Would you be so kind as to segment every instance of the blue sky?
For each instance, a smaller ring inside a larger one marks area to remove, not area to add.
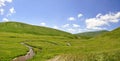
[[[1,22],[13,21],[29,23],[30,24],[36,25],[49,27],[65,31],[72,33],[76,33],[89,31],[104,30],[112,30],[120,26],[120,4],[120,0],[0,0],[0,18]]]

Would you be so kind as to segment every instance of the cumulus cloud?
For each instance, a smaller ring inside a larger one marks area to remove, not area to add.
[[[73,24],[72,23],[73,27],[77,28],[81,26],[77,24]]]
[[[70,26],[70,24],[66,24],[62,26],[62,28],[66,28]]]
[[[10,8],[9,10],[11,14],[16,13],[15,9],[14,8],[15,7]]]
[[[5,6],[5,0],[0,0],[0,7]]]
[[[103,14],[100,13],[96,15],[96,18],[98,18]]]
[[[67,32],[69,32],[73,34],[83,32],[83,29],[79,28],[69,28],[68,27]]]
[[[10,3],[12,3],[12,0],[4,0]]]
[[[78,33],[82,31],[80,27],[80,25],[73,23],[75,24],[68,24],[62,25],[59,29],[63,30],[67,32],[74,33],[72,34],[77,33]],[[61,27],[62,27],[62,28],[61,29]]]
[[[81,18],[83,15],[84,14],[78,14],[78,18]]]
[[[88,19],[86,21],[86,25],[88,29],[101,29],[100,26],[109,25],[107,22],[99,20],[100,19],[93,18]]]
[[[42,22],[41,24],[40,22],[40,26],[46,26],[46,23]]]
[[[53,26],[54,29],[59,29],[59,27],[57,26]]]
[[[3,15],[4,13],[4,9],[1,8],[0,10],[0,14]]]
[[[15,11],[14,7],[10,8],[8,13],[6,15],[5,13],[6,9],[2,9],[6,7],[6,4],[11,3],[14,1],[12,0],[0,0],[0,15],[2,15],[7,16],[7,17],[12,15],[12,14],[17,12]]]
[[[96,29],[100,30],[101,29],[106,29],[104,28],[100,27],[105,25],[108,26],[111,24],[109,23],[116,23],[120,21],[120,12],[116,12],[118,13],[109,13],[104,15],[100,14],[99,14],[95,16],[97,17],[93,18],[86,19],[86,25],[87,29]]]
[[[73,17],[69,17],[68,20],[70,21],[74,21],[77,20]]]
[[[82,31],[84,30],[79,28],[77,33],[79,33],[84,32]]]
[[[13,14],[17,12],[15,11],[14,7],[13,7],[9,9],[9,14],[8,12],[7,16],[11,16]]]
[[[5,22],[11,21],[9,19],[5,18],[4,17],[2,21]]]
[[[66,30],[69,31],[67,32],[73,33],[77,30],[70,28]]]
[[[12,3],[12,0],[0,0],[0,7],[2,7],[6,5],[5,3],[8,2],[8,3]]]
[[[71,21],[75,21],[77,19],[74,17],[69,17],[68,20]],[[80,18],[84,15],[82,14],[78,14],[77,17]]]

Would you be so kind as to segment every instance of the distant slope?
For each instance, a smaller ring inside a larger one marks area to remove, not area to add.
[[[114,39],[115,40],[119,38],[120,40],[120,27],[118,27],[118,28],[106,33],[100,35],[95,38],[96,40],[96,38],[103,39],[107,38],[108,39]]]
[[[82,41],[84,42],[79,45],[82,47],[78,47],[81,49],[79,50],[75,49],[78,51],[76,52],[83,51],[82,53],[87,52],[87,54],[79,55],[81,54],[76,55],[78,54],[74,55],[75,54],[69,55],[64,55],[59,58],[63,57],[57,61],[64,61],[63,59],[66,59],[64,60],[67,61],[85,61],[83,60],[87,61],[120,61],[120,27],[112,31],[104,33],[101,34],[96,37],[90,39],[85,41]]]
[[[109,32],[110,31],[104,30],[99,30],[101,31],[97,31],[87,32],[75,34],[76,36],[87,39],[91,38],[104,33]]]
[[[20,33],[32,34],[39,35],[43,35],[56,36],[61,36],[74,37],[72,34],[58,30],[50,28],[39,26],[31,25],[23,23],[17,22],[0,22],[0,32],[7,32]]]

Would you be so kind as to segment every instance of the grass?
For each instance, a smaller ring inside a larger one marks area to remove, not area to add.
[[[28,49],[28,48],[21,44],[19,43],[23,42],[33,47],[33,48],[35,52],[35,56],[31,59],[27,61],[45,61],[55,57],[56,56],[60,56],[60,60],[57,61],[61,61],[96,61],[119,61],[120,59],[120,40],[119,36],[120,34],[120,28],[114,30],[110,32],[105,33],[90,39],[75,38],[77,37],[71,34],[67,33],[66,33],[62,31],[51,29],[53,30],[49,31],[47,30],[52,28],[44,28],[38,30],[41,31],[44,29],[44,31],[42,31],[46,33],[39,32],[41,33],[39,33],[36,29],[42,27],[35,26],[35,30],[29,27],[33,26],[31,25],[26,25],[28,24],[20,25],[21,23],[16,24],[16,21],[15,23],[12,22],[11,24],[11,21],[9,25],[9,23],[1,24],[0,25],[3,28],[0,28],[0,61],[10,61],[14,58],[18,56],[25,55],[27,53]],[[38,32],[38,34],[34,33],[30,33],[33,31],[34,32]],[[21,27],[24,26],[25,26],[25,28]],[[7,29],[8,26],[10,28]],[[54,32],[56,33],[51,33]],[[34,26],[32,27],[34,28]],[[28,28],[26,28],[27,26]],[[14,27],[13,25],[14,24]],[[3,31],[4,30],[6,31]]]
[[[0,31],[0,61],[10,61],[17,56],[22,55],[24,55],[28,50],[29,49],[19,43],[20,42],[24,39],[18,38],[13,38],[9,37],[15,34],[11,33],[1,33]]]
[[[110,31],[104,30],[99,30],[101,31],[96,31],[86,32],[75,34],[73,35],[77,35],[76,36],[81,38],[88,39],[92,38],[101,34],[109,32]]]
[[[110,42],[104,41],[99,41],[101,42],[95,41],[83,41],[77,40],[73,42],[72,40],[70,41],[69,42],[73,45],[71,46],[64,45],[67,43],[64,43],[60,45],[54,45],[46,43],[43,43],[39,42],[39,43],[36,41],[32,42],[28,42],[30,45],[35,46],[37,47],[35,48],[41,48],[41,50],[37,50],[36,52],[37,52],[36,56],[31,60],[29,61],[42,61],[47,60],[53,57],[58,55],[62,55],[63,57],[62,59],[66,59],[66,61],[74,60],[75,59],[75,61],[79,61],[79,59],[83,60],[85,59],[89,59],[86,61],[94,61],[96,59],[98,61],[100,60],[98,59],[97,58],[97,57],[100,58],[99,55],[101,56],[102,55],[109,58],[109,55],[111,58],[112,59],[114,59],[114,61],[120,61],[118,60],[119,56],[119,49],[120,51],[119,47],[120,43],[119,41],[108,41]],[[111,57],[112,56],[113,56],[117,58],[118,59],[115,59]],[[63,58],[65,57],[63,56],[67,56],[67,58]],[[75,58],[76,56],[78,58]],[[83,56],[82,58],[80,57]],[[105,59],[107,58],[102,58]],[[94,58],[95,56],[96,58]],[[107,59],[109,60],[111,60],[109,59]],[[90,59],[92,60],[89,60]]]
[[[44,43],[37,40],[33,42],[32,41],[30,42],[26,42],[29,44],[33,46],[36,46],[36,48],[40,48],[38,47],[42,48],[42,51],[37,50],[37,53],[35,57],[31,60],[29,61],[44,61],[49,59],[54,56],[59,55],[63,56],[62,57],[61,59],[62,59],[61,61],[64,59],[64,60],[69,61],[77,61],[81,60],[90,61],[119,61],[120,54],[119,50],[120,52],[120,43],[119,39],[120,40],[119,36],[114,36],[116,35],[120,35],[118,32],[120,31],[120,29],[113,31],[109,33],[106,33],[97,37],[93,38],[89,40],[82,39],[78,40],[80,39],[65,39],[59,40],[61,39],[55,40],[55,38],[53,42],[55,43],[59,43],[60,44],[54,45],[52,47],[52,44]],[[69,42],[72,45],[70,46],[65,45]],[[57,41],[63,42],[64,43],[60,43]],[[42,60],[39,60],[40,59]]]
[[[28,48],[27,48],[21,44],[19,43],[24,42],[34,42],[32,41],[37,40],[36,44],[38,42],[39,43],[43,43],[42,45],[46,46],[44,44],[47,43],[45,44],[49,44],[49,47],[52,43],[52,45],[56,45],[58,44],[52,41],[47,41],[48,39],[52,40],[53,38],[56,39],[70,39],[66,37],[56,36],[41,36],[30,34],[24,34],[14,33],[4,32],[0,32],[1,36],[0,34],[0,47],[1,45],[0,50],[1,48],[0,53],[1,57],[0,55],[0,61],[9,61],[18,56],[20,56],[26,54],[28,50]],[[36,49],[40,48],[41,47],[37,47]],[[58,42],[60,42],[59,40]]]
[[[75,36],[69,33],[58,30],[46,27],[39,26],[31,25],[23,23],[17,22],[0,22],[0,32],[9,32],[18,33],[22,34],[20,33],[25,34],[30,34],[39,35],[43,35],[56,36],[66,36],[70,38],[74,38]]]

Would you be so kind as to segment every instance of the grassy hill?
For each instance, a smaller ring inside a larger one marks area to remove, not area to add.
[[[120,58],[120,39],[118,35],[120,35],[120,28],[118,28],[114,30],[106,33],[104,33],[94,38],[87,40],[89,39],[84,40],[86,39],[61,39],[63,40],[59,39],[51,39],[48,41],[52,40],[52,42],[56,43],[56,45],[51,44],[45,45],[41,45],[44,43],[48,44],[44,41],[46,40],[42,40],[45,42],[41,42],[37,40],[36,40],[29,42],[25,42],[28,43],[28,44],[33,46],[36,47],[36,49],[41,48],[42,48],[42,53],[37,50],[35,50],[37,53],[35,57],[33,57],[35,58],[29,61],[39,61],[39,58],[37,57],[41,57],[41,61],[45,61],[53,57],[55,59],[57,59],[52,56],[60,57],[58,58],[59,59],[55,61],[118,61],[120,60],[119,56]],[[70,43],[71,45],[72,46],[68,46],[67,43]],[[52,47],[47,47],[50,46]],[[58,42],[59,41],[61,42]]]
[[[78,47],[82,49],[77,51],[82,51],[80,54],[80,52],[77,54],[63,55],[67,61],[75,61],[73,60],[77,61],[81,60],[85,61],[83,60],[88,61],[119,61],[120,59],[120,36],[119,38],[120,32],[120,27],[116,29],[115,30],[105,33],[102,34],[97,36],[97,37],[92,38],[88,40],[84,40],[80,42],[79,42],[81,47]]]
[[[75,34],[77,36],[82,38],[87,39],[97,36],[104,33],[108,32],[110,31],[104,30],[99,30],[101,31],[96,31],[86,32]]]
[[[98,36],[98,38],[101,38],[102,39],[102,38],[106,38],[107,37],[111,39],[116,39],[116,38],[118,39],[120,34],[120,27],[117,28],[107,33],[103,34],[102,35]],[[101,37],[103,37],[101,38]]]
[[[60,57],[55,61],[119,61],[120,59],[120,37],[119,39],[120,32],[120,28],[118,28],[112,31],[103,33],[93,38],[89,39],[80,39],[74,38],[75,36],[69,33],[68,33],[61,31],[49,28],[37,26],[31,25],[26,24],[17,22],[4,22],[0,23],[0,57],[0,61],[10,61],[14,58],[19,56],[27,54],[28,48],[21,44],[19,43],[23,42],[33,47],[33,48],[35,52],[35,56],[31,59],[27,61],[46,61],[52,59],[50,58],[57,59],[53,57]]]
[[[28,34],[42,35],[56,36],[64,36],[72,38],[74,38],[74,36],[72,34],[58,30],[50,28],[39,26],[31,25],[23,23],[17,22],[0,22],[0,32],[7,32],[20,33],[25,34],[23,33]]]

